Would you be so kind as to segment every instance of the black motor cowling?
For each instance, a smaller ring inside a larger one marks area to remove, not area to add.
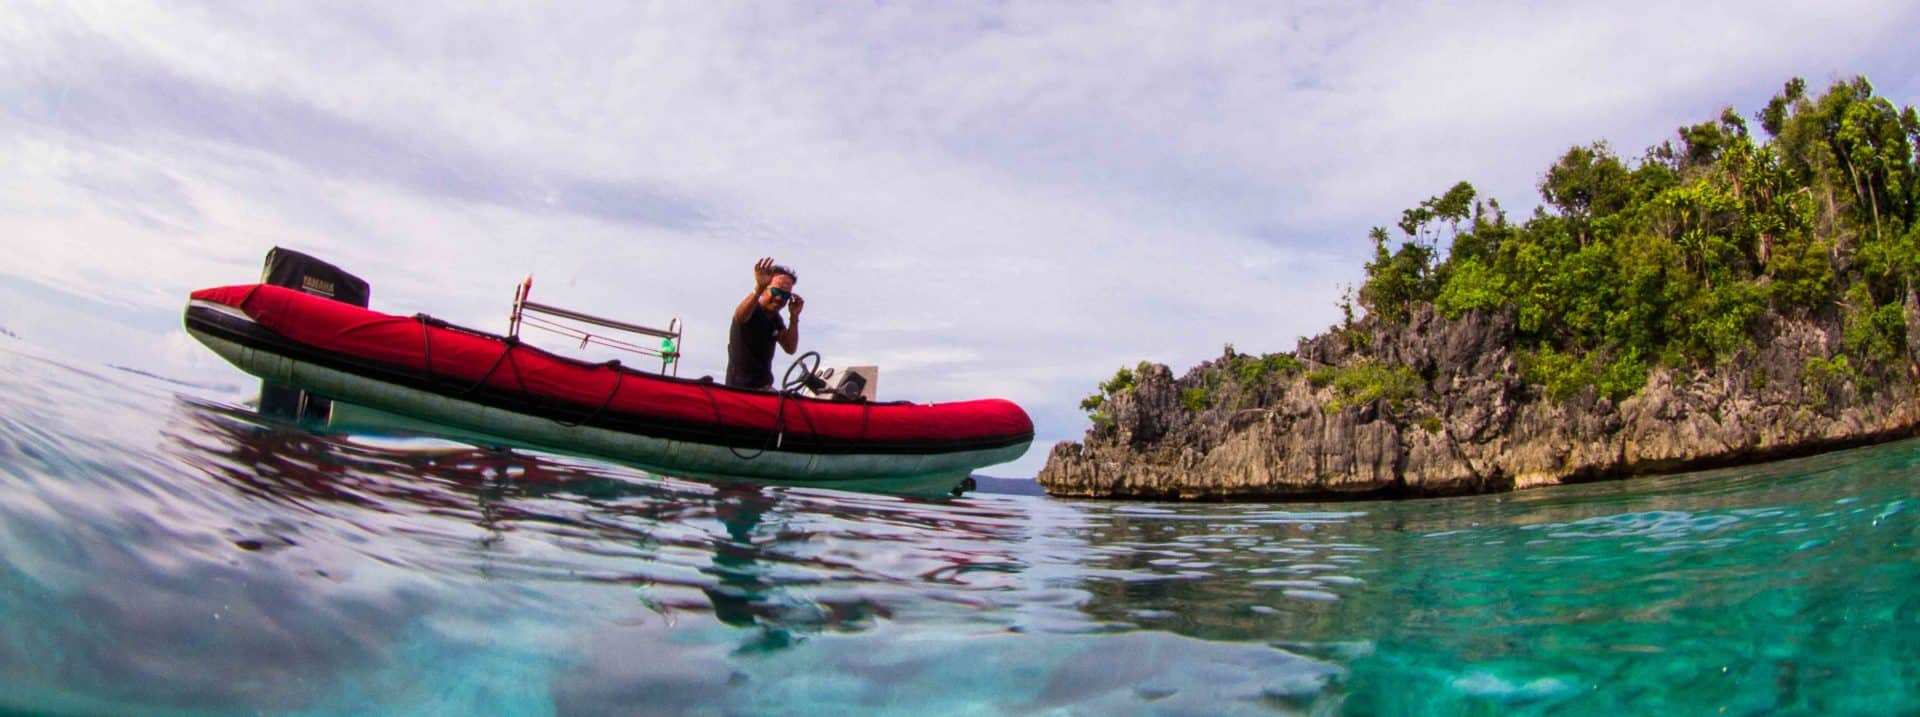
[[[276,246],[266,254],[261,282],[297,290],[364,308],[370,304],[370,287],[367,282],[331,264],[303,253]],[[272,381],[262,381],[259,408],[262,414],[294,420],[310,420],[324,422],[330,417],[331,399]]]

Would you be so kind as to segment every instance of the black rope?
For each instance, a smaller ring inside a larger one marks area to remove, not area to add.
[[[501,352],[487,370],[476,382],[454,395],[462,396],[470,394],[483,387],[503,362],[512,365],[514,378],[523,394],[530,394],[524,380],[512,355],[514,349],[519,343],[516,337],[502,337],[487,335],[501,341],[503,345]],[[422,327],[423,349],[423,356],[427,378],[432,380],[433,374],[431,366],[431,327],[450,327],[445,322],[422,313],[413,317]]]
[[[524,380],[520,378],[517,363],[512,362],[512,346],[506,346],[501,352],[487,370],[475,383],[459,393],[459,395],[465,395],[473,392],[483,387],[502,363],[512,363],[516,381],[520,386],[522,394],[527,393]]]
[[[615,371],[616,380],[614,385],[601,405],[585,418],[578,422],[570,423],[557,419],[550,419],[562,426],[571,428],[587,425],[600,416],[610,405],[619,392],[622,386],[626,372],[621,369],[619,361],[615,360],[605,365]]]
[[[805,385],[805,377],[812,375],[813,370],[808,370],[798,380],[794,376],[794,371],[803,366],[803,362],[811,356],[816,371],[821,358],[816,351],[809,351],[796,358],[789,366],[783,377],[782,386],[776,406],[776,413],[773,432],[757,451],[750,455],[744,454],[736,447],[729,445],[728,450],[737,458],[744,460],[755,460],[772,447],[777,446],[783,442],[785,429],[784,422],[784,408],[789,396],[797,394],[800,388]],[[716,401],[715,402],[716,421],[720,420]],[[812,427],[810,419],[808,427]]]
[[[431,366],[431,349],[430,330],[427,322],[430,318],[423,314],[417,314],[415,318],[422,327],[424,369],[429,383],[433,378],[433,372]]]

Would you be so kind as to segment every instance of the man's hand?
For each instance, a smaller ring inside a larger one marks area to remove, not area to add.
[[[788,306],[790,321],[796,320],[802,311],[804,306],[804,299],[797,294],[790,294]]]
[[[772,269],[775,261],[770,257],[763,257],[754,265],[754,275],[756,292],[764,290],[770,283],[773,276]]]

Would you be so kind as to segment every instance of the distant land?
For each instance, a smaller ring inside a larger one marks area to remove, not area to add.
[[[1913,436],[1920,421],[1920,115],[1878,96],[1864,77],[1838,82],[1816,97],[1798,77],[1749,118],[1729,108],[1636,156],[1621,156],[1604,142],[1570,148],[1539,179],[1540,208],[1518,221],[1464,181],[1402,213],[1397,237],[1376,227],[1362,283],[1342,300],[1343,321],[1287,352],[1253,356],[1226,347],[1221,356],[1176,376],[1160,363],[1122,368],[1082,404],[1093,424],[1082,441],[1057,444],[1037,480],[1051,495],[1143,499],[1244,500],[1427,496],[1486,492],[1752,462]]]
[[[107,364],[110,368],[130,374],[185,387],[219,391],[232,391],[237,390],[237,386],[233,384],[211,384],[199,383],[176,379],[140,369],[114,364]]]

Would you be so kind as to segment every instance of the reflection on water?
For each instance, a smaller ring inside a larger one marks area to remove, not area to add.
[[[97,713],[797,713],[1308,713],[1899,712],[1920,710],[1919,446],[1908,443],[1742,469],[1484,497],[1393,503],[1282,505],[1096,503],[986,494],[940,501],[673,479],[594,462],[433,442],[315,435],[157,379],[0,351],[0,569],[0,709]]]

